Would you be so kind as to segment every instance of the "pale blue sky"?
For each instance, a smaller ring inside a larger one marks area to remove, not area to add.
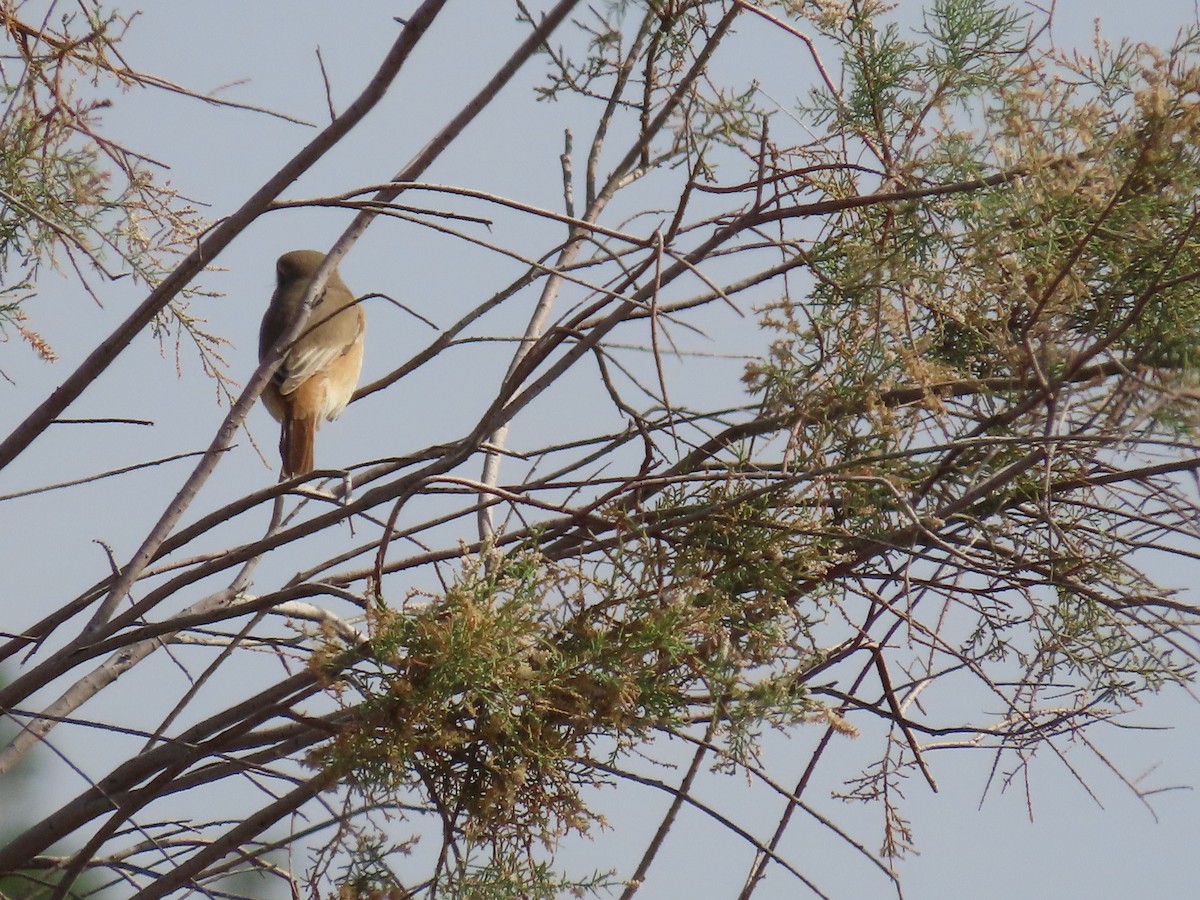
[[[1189,789],[1156,798],[1157,822],[1110,773],[1082,752],[1071,757],[1090,776],[1103,810],[1051,759],[1033,768],[1033,822],[1022,789],[994,790],[979,809],[990,760],[984,753],[942,754],[933,757],[940,795],[911,780],[907,800],[921,854],[899,865],[909,899],[1195,897],[1193,844],[1200,831],[1200,795]],[[146,4],[123,47],[131,64],[203,92],[229,83],[225,96],[323,123],[326,101],[313,49],[320,45],[339,110],[356,94],[394,39],[395,22],[412,5],[368,0],[337,4],[307,0]],[[491,72],[522,34],[506,1],[451,0],[445,15],[388,97],[355,134],[287,193],[289,197],[315,196],[388,179]],[[33,620],[107,571],[95,538],[111,542],[118,558],[126,558],[188,472],[178,464],[128,479],[0,505],[9,576],[0,609],[6,631]],[[0,477],[0,493],[204,446],[224,412],[214,407],[212,387],[185,354],[182,377],[145,336],[67,414],[148,417],[159,425],[143,431],[53,429]],[[150,92],[121,96],[103,120],[121,142],[171,164],[173,183],[218,216],[233,210],[312,134],[311,129]],[[540,77],[536,60],[426,177],[479,188],[555,209],[562,203],[558,163],[564,123],[583,131],[589,112],[568,104],[531,104],[528,89]],[[349,255],[341,270],[354,290],[390,292],[444,326],[517,272],[474,250],[451,253],[446,243],[411,227],[380,221]],[[322,431],[319,453],[333,459],[376,456],[454,436],[478,409],[481,359],[503,371],[504,350],[473,357],[471,369],[440,366],[348,410],[338,427]],[[349,219],[342,212],[278,212],[263,218],[228,249],[204,283],[224,296],[195,303],[215,331],[232,338],[231,371],[243,379],[254,367],[258,320],[272,288],[274,257],[292,247],[328,247]],[[14,342],[0,347],[0,367],[17,386],[0,381],[0,432],[44,397],[142,294],[128,281],[102,287],[102,310],[64,279],[29,307],[33,322],[63,357],[53,366],[36,362]],[[1175,729],[1156,733],[1111,731],[1105,745],[1120,768],[1160,786],[1200,785],[1200,707],[1178,689],[1153,699],[1135,721]],[[695,815],[686,817],[640,896],[718,898],[734,896],[752,855],[725,832]],[[1197,15],[1193,0],[1058,0],[1055,37],[1061,45],[1087,44],[1094,16],[1103,19],[1103,34],[1166,44]],[[665,807],[666,798],[626,785],[599,800],[614,829],[569,847],[561,858],[581,871],[627,864]],[[797,824],[783,850],[834,898],[887,897],[889,883],[813,822]],[[822,765],[828,776],[811,801],[873,848],[879,844],[878,812],[828,800],[830,790],[874,750],[865,739],[844,741]],[[429,336],[400,312],[372,305],[365,378],[397,366]],[[206,491],[193,517],[274,478],[243,440]],[[708,779],[700,790],[769,833],[779,803],[738,777]],[[138,705],[160,716],[186,687],[169,661],[159,658],[135,673]],[[494,212],[492,237],[536,254],[557,239],[554,230],[522,216]],[[817,732],[768,740],[769,767],[792,784]],[[727,63],[767,69],[768,84],[812,77],[801,60],[764,56]],[[81,784],[70,772],[45,759],[55,778],[30,802],[50,804],[75,795]],[[120,686],[83,709],[85,717],[123,719],[131,701]],[[758,338],[751,326],[721,319],[722,352],[747,352]],[[703,390],[737,393],[737,363],[714,364]],[[757,896],[767,900],[804,896],[794,882],[775,870]],[[274,461],[275,426],[257,409],[250,421],[266,457]],[[513,430],[517,448],[549,425],[533,417]],[[72,757],[84,755],[80,735],[61,730],[53,736]],[[86,755],[101,760],[116,741],[90,735]],[[899,14],[911,18],[923,4],[901,0]],[[520,328],[518,316],[498,327]]]

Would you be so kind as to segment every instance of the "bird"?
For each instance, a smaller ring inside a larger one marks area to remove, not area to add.
[[[357,386],[362,366],[365,313],[335,268],[314,305],[302,331],[285,353],[270,383],[263,389],[262,400],[269,413],[281,424],[280,450],[283,478],[302,476],[314,470],[314,436],[323,419],[332,421],[345,409]],[[313,250],[294,250],[280,256],[276,264],[277,286],[262,320],[259,336],[259,359],[265,360],[272,347],[302,311],[302,300],[313,276],[326,258],[324,253]]]

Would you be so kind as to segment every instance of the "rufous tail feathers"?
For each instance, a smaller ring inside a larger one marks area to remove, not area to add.
[[[288,415],[283,421],[280,446],[280,452],[283,463],[283,477],[289,478],[308,474],[314,467],[314,450],[315,436],[318,425],[316,417],[294,418]]]

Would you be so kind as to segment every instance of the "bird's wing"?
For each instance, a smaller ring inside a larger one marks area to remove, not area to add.
[[[356,306],[341,311],[295,343],[285,357],[277,373],[278,389],[283,396],[292,393],[309,378],[325,369],[336,359],[346,353],[363,332],[364,326],[361,310]],[[322,311],[319,305],[313,311],[312,316],[315,321],[328,314],[328,310]]]

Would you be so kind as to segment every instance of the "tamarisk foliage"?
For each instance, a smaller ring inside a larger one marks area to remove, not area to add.
[[[97,726],[79,707],[99,694],[137,698],[147,661],[174,653],[192,680],[160,721],[99,722],[129,749],[73,797],[17,831],[0,851],[0,868],[57,897],[89,894],[105,882],[150,898],[185,889],[226,897],[255,872],[302,896],[391,897],[634,896],[690,815],[726,828],[744,899],[786,882],[789,895],[837,893],[826,872],[788,851],[788,833],[849,845],[890,890],[915,839],[904,804],[917,791],[934,791],[949,749],[989,753],[997,780],[1103,752],[1104,729],[1168,685],[1190,683],[1199,647],[1196,599],[1177,590],[1198,559],[1196,407],[1200,380],[1200,33],[1184,31],[1171,49],[1099,44],[1087,55],[1056,49],[1042,20],[998,0],[932,0],[919,30],[902,27],[882,1],[659,0],[513,7],[527,35],[503,69],[396,175],[359,173],[334,197],[277,200],[285,178],[202,239],[206,264],[264,211],[317,206],[356,213],[333,255],[343,255],[365,229],[427,228],[451,254],[471,250],[490,286],[423,346],[358,391],[381,421],[417,417],[391,398],[420,370],[475,373],[446,387],[470,421],[424,445],[406,428],[382,432],[344,472],[324,471],[219,504],[203,492],[267,375],[257,372],[179,496],[137,499],[165,512],[138,552],[71,598],[41,598],[39,620],[6,626],[10,680],[0,700],[17,731],[0,759],[5,772],[45,739]],[[486,182],[422,182],[426,168],[521,67],[543,67],[537,94],[503,101],[559,104],[571,124],[561,159],[562,208],[490,192]],[[668,799],[633,857],[603,858],[603,803],[613,787],[632,798]],[[864,836],[815,806],[814,777],[878,811],[878,831]],[[769,791],[769,815],[705,800],[696,785],[732,773]],[[445,3],[425,2],[408,20],[371,90],[381,94],[407,58]],[[50,217],[88,234],[97,228],[49,194],[19,247],[35,258]],[[294,160],[298,168],[344,141],[376,94],[366,94]],[[789,98],[758,83],[756,46],[787,50]],[[501,211],[554,236],[532,252],[520,229],[478,227]],[[594,865],[581,871],[559,859],[579,836],[597,837]],[[63,45],[78,65],[107,66],[85,41]],[[216,791],[231,799],[207,820],[195,812]],[[30,415],[16,456],[51,419]],[[79,179],[70,166],[45,175],[62,190]],[[146,211],[144,191],[110,202]],[[261,510],[273,511],[266,531],[246,525]]]

